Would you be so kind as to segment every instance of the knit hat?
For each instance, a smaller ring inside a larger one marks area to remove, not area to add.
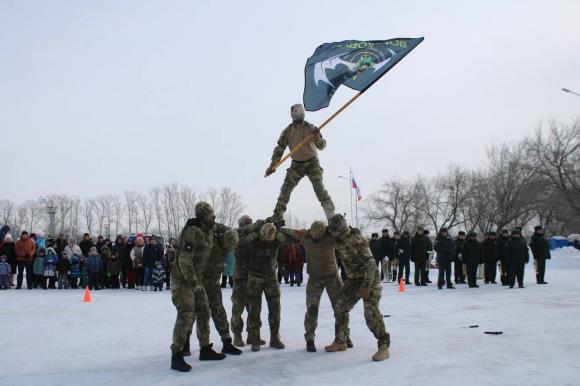
[[[6,242],[12,242],[13,240],[12,235],[9,233],[8,232],[5,236],[3,241]]]

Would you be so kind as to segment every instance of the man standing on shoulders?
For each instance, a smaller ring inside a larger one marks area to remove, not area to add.
[[[530,245],[536,265],[536,274],[537,284],[548,284],[544,279],[546,264],[546,260],[550,259],[551,255],[550,248],[548,240],[544,236],[544,231],[542,226],[536,226],[535,231],[530,241]]]

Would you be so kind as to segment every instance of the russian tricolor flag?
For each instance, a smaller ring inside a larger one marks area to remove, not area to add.
[[[358,185],[355,180],[354,175],[352,178],[352,188],[356,190],[357,198],[358,201],[361,201],[362,199],[362,197],[360,189]]]

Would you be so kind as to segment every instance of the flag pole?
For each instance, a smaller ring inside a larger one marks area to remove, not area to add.
[[[370,87],[368,87],[358,93],[354,96],[340,108],[321,124],[317,129],[321,130],[337,116],[341,113],[357,99]],[[271,168],[273,174],[276,169],[292,155],[312,140],[314,136],[310,134],[305,137],[303,141],[301,142],[295,147]],[[266,178],[268,175],[265,175]]]

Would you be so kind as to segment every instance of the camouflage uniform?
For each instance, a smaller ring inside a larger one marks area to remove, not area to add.
[[[249,257],[248,262],[248,278],[247,287],[248,309],[248,336],[250,341],[256,341],[260,336],[261,320],[262,294],[265,294],[269,312],[268,317],[271,334],[271,336],[278,336],[280,327],[280,313],[281,309],[280,302],[280,286],[276,276],[277,256],[279,248],[282,243],[296,242],[296,240],[289,236],[286,229],[277,232],[275,239],[270,242],[262,240],[259,234],[254,233],[246,237],[244,241],[240,243],[240,249]]]
[[[204,268],[203,275],[203,287],[206,292],[212,319],[215,327],[223,342],[231,338],[227,314],[223,305],[220,282],[222,273],[226,264],[228,249],[224,246],[223,233],[214,235],[212,250],[209,258]]]
[[[292,155],[292,162],[287,171],[274,211],[274,218],[277,222],[283,220],[284,215],[293,190],[305,175],[309,178],[313,186],[316,195],[322,206],[327,217],[333,217],[335,208],[333,202],[323,184],[323,170],[320,165],[317,155],[317,150],[323,150],[326,146],[326,142],[321,135],[315,139]],[[271,166],[272,167],[282,158],[285,148],[289,147],[291,150],[307,136],[316,130],[315,126],[305,121],[300,122],[294,122],[284,129],[273,152]]]
[[[171,274],[172,289],[172,301],[177,310],[177,316],[173,332],[173,342],[171,346],[172,353],[181,351],[192,332],[193,324],[197,318],[196,330],[200,348],[209,345],[210,341],[209,319],[210,315],[207,296],[202,286],[202,273],[203,267],[211,252],[213,241],[213,229],[207,226],[196,219],[189,219],[181,233],[178,241],[179,249]]]
[[[337,301],[337,326],[335,342],[342,344],[346,342],[346,332],[347,314],[361,298],[361,291],[369,290],[368,300],[363,300],[365,321],[369,329],[378,341],[379,347],[383,346],[390,347],[390,336],[386,331],[383,316],[379,309],[379,304],[382,289],[380,275],[366,239],[357,232],[346,229],[348,233],[337,238],[337,252],[345,268],[347,278]]]
[[[248,262],[249,256],[243,246],[244,243],[240,232],[240,244],[237,249],[235,256],[233,278],[234,282],[231,295],[232,307],[231,326],[233,334],[238,336],[242,333],[244,324],[242,316],[244,310],[248,308],[247,295],[248,267]]]

